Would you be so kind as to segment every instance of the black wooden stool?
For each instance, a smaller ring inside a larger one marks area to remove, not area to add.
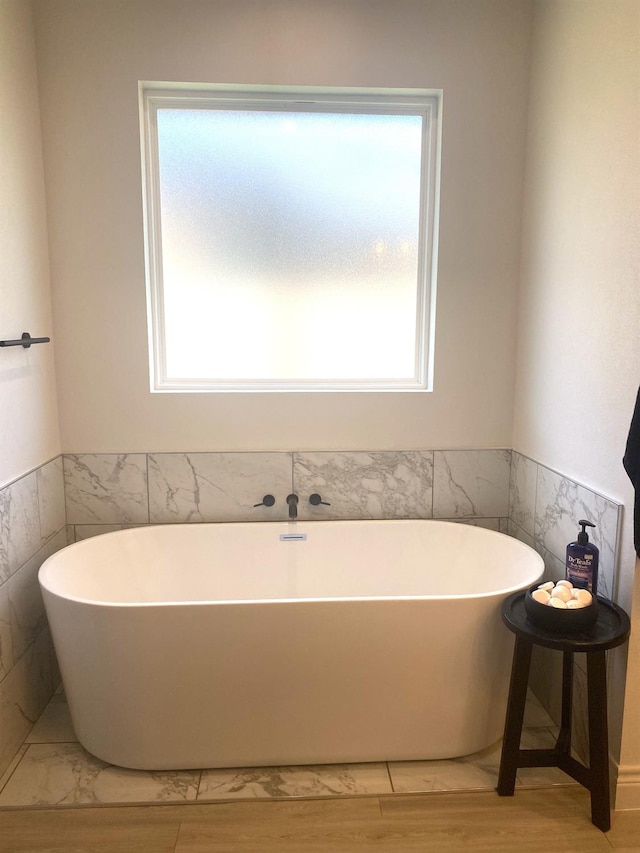
[[[590,791],[592,823],[606,833],[610,827],[610,806],[606,671],[605,651],[625,643],[630,634],[629,616],[616,605],[599,598],[598,619],[594,626],[585,633],[566,635],[549,632],[531,622],[524,609],[525,592],[517,592],[504,601],[502,612],[503,621],[516,637],[497,791],[500,796],[514,795],[516,772],[519,767],[558,767]],[[519,749],[526,699],[533,644],[563,651],[562,705],[560,730],[554,749]],[[587,653],[589,767],[585,766],[571,756],[571,730],[573,679],[574,652]]]

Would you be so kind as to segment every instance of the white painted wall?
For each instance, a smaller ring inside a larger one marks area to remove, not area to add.
[[[519,311],[517,376],[513,448],[624,504],[617,600],[631,610],[634,581],[632,490],[621,463],[640,377],[640,106],[640,4],[635,0],[537,0],[534,7],[530,100],[527,147],[521,288]],[[634,618],[621,765],[622,777],[626,767],[640,768],[640,698],[635,685],[640,679],[640,659],[635,635],[640,633],[640,614]],[[612,662],[613,735],[619,739],[624,659],[619,653]],[[640,787],[635,796],[640,808]]]
[[[25,330],[33,336],[52,336],[43,168],[34,38],[31,4],[28,0],[0,0],[0,339],[18,339]],[[60,447],[52,343],[30,347],[4,348],[0,350],[0,488],[60,453]]]
[[[83,2],[76,0],[36,0],[38,57],[42,103],[63,448],[70,452],[301,449],[402,449],[510,446],[513,408],[516,299],[519,259],[529,36],[529,0],[265,0],[163,0]],[[199,82],[444,88],[442,190],[434,393],[241,394],[153,395],[149,392],[137,92],[139,79]]]

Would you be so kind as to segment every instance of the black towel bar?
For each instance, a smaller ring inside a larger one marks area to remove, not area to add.
[[[21,346],[28,349],[32,344],[45,343],[50,342],[50,338],[46,337],[32,338],[28,332],[24,332],[20,339],[10,340],[0,340],[0,347]]]

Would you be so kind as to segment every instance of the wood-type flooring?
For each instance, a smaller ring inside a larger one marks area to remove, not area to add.
[[[577,786],[517,791],[514,797],[503,798],[490,791],[467,793],[450,792],[400,796],[370,796],[334,799],[141,806],[10,809],[0,811],[0,853],[175,853],[368,853],[375,850],[379,853],[457,853],[464,850],[479,853],[632,853],[640,853],[640,812],[614,812],[611,832],[604,834],[591,824],[588,792]]]

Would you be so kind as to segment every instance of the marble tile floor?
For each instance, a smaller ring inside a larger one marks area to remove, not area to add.
[[[0,808],[56,806],[175,803],[180,802],[216,802],[234,800],[313,798],[448,791],[492,790],[496,787],[501,748],[501,741],[480,753],[451,760],[382,762],[336,765],[189,770],[185,771],[136,771],[110,765],[88,754],[77,741],[63,693],[57,693],[31,731],[11,765],[0,781]],[[530,692],[523,733],[523,747],[553,746],[556,733],[553,722]],[[576,784],[557,768],[526,768],[518,771],[518,787],[545,787]]]

